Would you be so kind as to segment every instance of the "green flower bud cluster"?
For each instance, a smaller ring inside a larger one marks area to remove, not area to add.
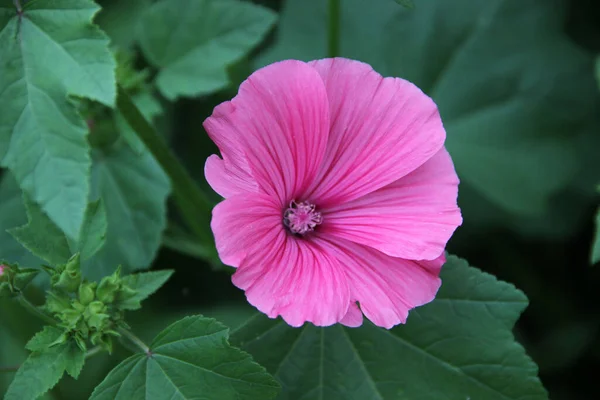
[[[44,267],[51,277],[51,289],[48,293],[45,309],[55,317],[59,322],[58,326],[63,329],[66,335],[72,337],[84,352],[87,348],[86,342],[90,342],[95,346],[100,346],[111,353],[113,345],[112,338],[118,337],[117,328],[125,325],[123,318],[123,309],[119,306],[119,302],[133,297],[138,293],[122,283],[120,268],[113,274],[102,279],[100,283],[90,282],[82,278],[80,266],[80,257],[77,253],[67,263],[56,268]]]
[[[19,268],[18,265],[0,261],[0,297],[11,297],[15,296],[23,290],[37,275],[40,271],[33,269],[27,269]]]

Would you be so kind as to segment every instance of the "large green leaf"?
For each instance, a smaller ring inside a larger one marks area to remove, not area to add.
[[[283,388],[281,399],[338,399],[342,400],[386,399],[437,400],[441,399],[532,400],[547,399],[547,395],[537,376],[537,368],[511,334],[512,327],[527,304],[526,296],[511,285],[467,265],[465,261],[451,256],[442,271],[443,285],[437,297],[432,303],[412,311],[406,324],[387,331],[366,322],[364,327],[352,329],[339,325],[322,329],[309,324],[299,329],[290,328],[282,320],[271,320],[261,315],[255,317],[232,333],[232,343],[251,353],[255,359],[279,380]]]
[[[35,255],[45,260],[52,265],[58,265],[66,262],[72,255],[68,240],[63,233],[50,219],[37,204],[33,203],[26,195],[24,199],[28,222],[26,225],[10,229],[9,233],[28,250]]]
[[[12,235],[8,233],[8,229],[25,225],[28,221],[23,200],[23,195],[14,178],[10,173],[6,172],[2,176],[0,182],[0,197],[1,201],[0,212],[0,258],[27,267],[36,267],[44,263],[41,259],[35,256],[25,249]]]
[[[580,166],[575,154],[573,140],[591,120],[594,104],[592,59],[563,35],[565,2],[561,0],[534,0],[446,1],[422,0],[414,10],[406,10],[387,0],[343,0],[340,55],[367,62],[383,75],[403,77],[416,83],[437,102],[448,133],[447,145],[463,184],[470,186],[477,195],[514,214],[525,216],[543,215],[552,196],[571,182]],[[327,23],[326,2],[318,0],[287,0],[283,11],[277,44],[259,60],[259,66],[287,58],[308,60],[326,57]],[[460,198],[467,221],[476,222],[477,217],[470,218],[470,204],[465,204]]]
[[[179,96],[194,96],[211,93],[227,86],[229,82],[226,68],[246,54],[261,41],[275,22],[275,14],[267,9],[250,3],[233,0],[180,0],[175,7],[171,0],[162,0],[150,7],[142,14],[138,36],[142,50],[150,62],[160,69],[156,82],[159,89],[166,97],[173,99]]]
[[[69,240],[64,234],[44,212],[39,206],[31,201],[27,196],[23,197],[27,220],[27,224],[10,228],[6,230],[11,236],[19,242],[22,248],[14,251],[15,262],[27,252],[44,260],[53,265],[65,263],[75,253],[80,252],[83,258],[86,259],[94,255],[104,244],[107,226],[106,215],[103,204],[100,200],[89,203],[86,210],[80,236],[77,240]],[[6,181],[1,185],[12,192],[6,193],[10,200],[8,212],[16,214],[7,219],[11,221],[21,215],[22,211],[19,202],[11,197],[21,193],[11,176],[7,174]],[[0,193],[4,192],[0,188]]]
[[[16,1],[0,0],[0,110],[0,162],[13,172],[20,186],[70,238],[77,238],[83,220],[89,192],[89,172],[91,164],[86,126],[68,96],[85,97],[113,107],[115,100],[115,63],[107,47],[109,39],[90,21],[99,8],[90,0]]]
[[[155,338],[151,346],[151,354],[138,354],[131,357],[115,368],[95,390],[90,400],[196,399],[213,400],[235,399],[240,400],[267,400],[275,397],[279,387],[276,381],[246,353],[229,345],[228,340],[228,328],[212,319],[196,316],[185,318],[168,327]]]
[[[63,375],[65,371],[70,375],[77,378],[83,367],[85,360],[85,353],[76,345],[74,341],[67,342],[53,346],[41,352],[33,352],[20,367],[4,398],[6,400],[13,400],[36,399],[56,385]]]
[[[111,0],[100,1],[102,9],[98,14],[95,21],[111,39],[111,44],[124,48],[129,48],[133,46],[135,41],[135,35],[140,14],[148,7],[152,4],[153,0],[137,0],[133,1]]]
[[[105,245],[93,258],[84,263],[84,269],[88,278],[97,279],[113,272],[118,265],[122,265],[125,272],[148,267],[154,258],[160,245],[162,233],[166,225],[166,199],[170,192],[170,186],[168,178],[154,159],[147,151],[139,155],[125,143],[120,142],[112,147],[94,151],[94,160],[92,186],[92,199],[102,198],[105,207],[108,226]]]
[[[104,207],[104,203],[100,200],[98,200],[88,204],[80,234],[80,238],[77,247],[83,259],[87,259],[97,253],[103,246],[106,240],[107,222],[106,211]]]

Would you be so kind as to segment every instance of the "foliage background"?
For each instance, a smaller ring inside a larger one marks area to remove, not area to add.
[[[600,96],[594,77],[594,57],[600,53],[600,4],[593,0],[484,1],[462,0],[442,1],[434,13],[428,14],[432,0],[415,1],[417,10],[407,11],[390,0],[342,0],[341,54],[369,62],[383,74],[401,76],[415,81],[426,91],[433,90],[449,132],[449,146],[463,182],[459,200],[466,218],[447,250],[525,291],[531,303],[516,326],[516,335],[539,366],[541,378],[553,399],[594,399],[600,360],[600,302],[597,289],[600,272],[589,263],[598,198],[595,189],[600,180],[600,132],[598,107]],[[281,14],[278,27],[252,54],[228,68],[230,83],[216,93],[171,102],[158,96],[163,112],[155,121],[181,159],[215,202],[219,199],[204,183],[203,164],[207,156],[217,151],[200,126],[215,105],[234,96],[240,82],[258,66],[282,58],[312,59],[325,56],[325,1],[256,0]],[[231,285],[228,271],[173,249],[169,234],[151,266],[176,269],[173,279],[138,313],[131,315],[133,327],[146,341],[180,316],[201,312],[234,327],[253,312],[245,303],[243,293]],[[148,67],[153,78],[157,71],[134,41],[140,14],[152,0],[122,1],[100,1],[104,9],[96,20],[118,46],[131,46],[136,52],[136,67]],[[0,312],[0,359],[17,362],[25,356],[23,344],[40,326],[18,309],[3,302]],[[5,173],[2,182],[0,249],[3,257],[25,264],[36,264],[3,231],[25,222],[18,191]],[[102,356],[87,365],[78,381],[66,378],[48,395],[49,399],[85,399],[117,360]],[[129,243],[130,236],[114,225],[109,234],[132,252],[132,264],[146,265],[153,258]],[[164,183],[147,189],[160,197],[166,195]],[[0,393],[4,392],[9,376],[0,374]],[[91,276],[105,273],[90,265]],[[177,222],[177,215],[170,211],[168,220]],[[154,239],[142,237],[143,244]]]

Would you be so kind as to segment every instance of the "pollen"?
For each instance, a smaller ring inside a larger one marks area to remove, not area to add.
[[[316,226],[322,223],[323,219],[322,214],[316,210],[315,205],[308,202],[298,202],[292,200],[283,215],[283,225],[293,234],[302,236],[315,230]]]

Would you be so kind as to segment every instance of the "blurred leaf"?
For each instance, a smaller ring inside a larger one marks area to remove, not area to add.
[[[110,38],[111,44],[123,48],[128,48],[133,47],[135,40],[135,34],[139,20],[139,15],[152,4],[152,0],[137,0],[131,1],[113,0],[107,1],[100,1],[102,8],[95,19],[96,22]]]
[[[514,338],[510,330],[527,304],[527,299],[523,293],[510,285],[467,265],[464,260],[451,256],[442,270],[443,285],[436,299],[431,303],[412,311],[406,324],[387,330],[366,323],[362,328],[349,328],[339,325],[327,328],[317,328],[309,324],[300,329],[289,328],[282,320],[271,320],[259,314],[232,333],[231,342],[249,352],[281,382],[283,389],[281,399],[403,399],[437,400],[442,399],[479,399],[494,400],[521,399],[540,400],[549,398],[537,377],[537,368]]]
[[[172,100],[180,96],[195,96],[211,93],[226,87],[230,82],[225,68],[238,60],[260,43],[275,22],[276,18],[273,12],[268,9],[250,3],[233,0],[181,0],[175,7],[170,0],[162,0],[152,5],[142,14],[138,34],[141,47],[146,57],[152,64],[160,69],[156,83],[163,95]]]
[[[31,201],[28,196],[24,196],[24,201],[28,218],[28,223],[23,226],[10,229],[9,232],[21,245],[35,255],[45,260],[52,265],[64,264],[71,257],[71,251],[67,240],[63,233],[42,210],[39,206]]]
[[[395,1],[399,4],[409,9],[414,9],[414,4],[412,0],[393,0]]]
[[[555,372],[573,367],[579,358],[583,356],[593,348],[593,344],[598,336],[598,323],[590,318],[587,318],[580,321],[570,321],[569,323],[548,331],[545,329],[543,339],[531,347],[531,354],[533,354],[540,368],[543,373]]]
[[[22,15],[14,7],[20,3],[10,0],[0,0],[0,110],[0,162],[12,171],[20,186],[70,238],[77,238],[83,220],[89,192],[90,159],[86,125],[69,100],[69,96],[86,97],[111,107],[115,102],[115,63],[108,49],[108,38],[90,22],[99,8],[90,0],[65,0],[20,2],[23,6]]]
[[[137,154],[128,146],[123,143],[118,143],[111,147],[93,152],[94,164],[92,174],[92,199],[101,198],[105,206],[108,225],[105,246],[93,257],[84,263],[85,276],[93,280],[111,274],[118,265],[122,265],[125,272],[149,267],[160,245],[162,233],[166,225],[166,199],[170,192],[169,180],[160,167],[148,152]]]
[[[600,209],[599,209],[596,214],[596,222],[595,220],[596,228],[595,238],[594,240],[591,255],[591,263],[594,264],[599,262],[600,260]]]
[[[565,5],[562,0],[496,0],[477,2],[461,0],[451,2],[424,0],[414,10],[408,11],[387,0],[347,0],[342,12],[341,55],[370,63],[377,71],[387,76],[400,76],[413,82],[434,98],[438,105],[448,133],[447,144],[463,184],[471,187],[478,196],[513,214],[539,218],[549,212],[549,199],[576,178],[582,161],[577,158],[574,140],[592,124],[596,96],[592,89],[592,59],[564,36]],[[287,0],[282,14],[278,40],[275,46],[258,60],[260,66],[286,58],[309,60],[326,57],[326,3],[318,0]],[[459,198],[467,222],[477,222],[470,214],[471,202],[467,204]]]
[[[77,245],[82,257],[84,260],[90,258],[100,250],[106,241],[107,221],[106,210],[101,199],[94,202],[90,202],[87,207],[78,245]]]
[[[77,377],[83,367],[85,360],[85,354],[73,341],[71,341],[51,347],[43,352],[33,352],[21,366],[9,388],[4,398],[6,400],[12,400],[35,399],[56,385],[63,375],[65,371],[73,377]]]
[[[183,319],[170,326],[157,336],[151,346],[151,355],[139,354],[132,356],[115,368],[95,390],[90,400],[137,400],[160,398],[180,399],[195,398],[208,400],[239,399],[257,399],[266,400],[274,398],[278,390],[277,382],[261,367],[257,364],[245,353],[229,345],[228,340],[228,328],[212,319],[197,316]]]
[[[154,271],[143,273],[132,274],[122,278],[122,283],[137,292],[135,296],[127,299],[125,304],[119,304],[120,309],[135,310],[141,308],[141,302],[151,296],[167,282],[174,272],[173,270],[162,270],[160,271]]]
[[[596,58],[595,67],[595,76],[598,88],[599,86],[600,88],[600,57],[598,57]]]

